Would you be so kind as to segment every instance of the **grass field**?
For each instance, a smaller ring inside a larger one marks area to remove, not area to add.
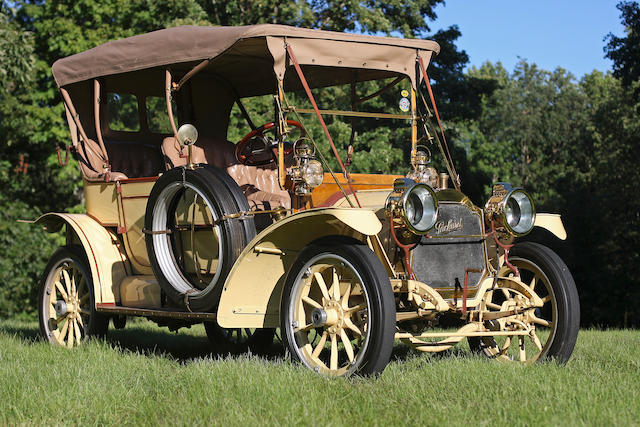
[[[111,330],[107,341],[94,341],[72,351],[53,347],[39,340],[36,322],[0,321],[0,424],[76,424],[195,425],[228,424],[380,425],[405,424],[450,425],[640,425],[640,331],[619,330],[607,331],[581,330],[573,358],[565,367],[550,362],[526,366],[498,363],[471,354],[464,343],[456,351],[434,356],[410,351],[401,345],[395,349],[393,360],[378,379],[325,379],[276,355],[265,359],[248,355],[221,357],[213,356],[201,325],[174,334],[145,321],[134,322],[122,331]]]

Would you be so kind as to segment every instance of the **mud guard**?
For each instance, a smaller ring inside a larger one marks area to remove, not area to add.
[[[87,256],[93,281],[94,293],[96,297],[96,303],[105,304],[114,304],[120,301],[119,285],[127,275],[126,264],[126,255],[120,250],[116,234],[101,225],[86,214],[48,213],[38,218],[34,223],[42,225],[45,231],[52,233],[60,231],[63,225],[69,226],[74,233],[67,233],[67,244],[81,244]]]
[[[564,240],[567,238],[567,234],[562,222],[560,214],[537,213],[535,221],[534,226],[543,228],[549,231],[553,234],[559,239]]]
[[[217,320],[220,326],[227,328],[274,328],[279,326],[279,314],[281,293],[286,276],[301,250],[315,240],[332,235],[350,237],[366,243],[367,237],[377,234],[383,226],[372,210],[345,208],[325,208],[305,211],[291,216],[269,226],[254,238],[241,253],[225,282],[217,314]]]

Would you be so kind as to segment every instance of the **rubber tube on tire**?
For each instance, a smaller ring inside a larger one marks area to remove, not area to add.
[[[148,200],[145,216],[146,242],[148,256],[153,271],[160,285],[171,301],[179,307],[192,311],[212,311],[217,307],[224,282],[237,258],[250,239],[256,234],[253,218],[231,219],[222,221],[216,225],[218,241],[218,264],[212,280],[202,289],[196,288],[176,259],[174,239],[171,229],[179,198],[187,188],[202,197],[210,209],[214,220],[219,219],[227,215],[249,210],[248,202],[235,182],[225,172],[210,165],[197,165],[196,169],[176,168],[163,174],[155,183]]]

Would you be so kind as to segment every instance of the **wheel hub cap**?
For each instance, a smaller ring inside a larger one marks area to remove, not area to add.
[[[67,314],[68,310],[67,308],[67,304],[62,300],[58,300],[55,305],[55,311],[57,316],[61,316]]]
[[[316,308],[312,312],[311,316],[313,324],[317,327],[321,327],[325,325],[327,321],[327,314],[325,310]]]

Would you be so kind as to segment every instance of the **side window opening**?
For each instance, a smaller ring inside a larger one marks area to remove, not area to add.
[[[145,99],[146,114],[149,131],[153,133],[166,134],[171,134],[172,132],[171,124],[167,112],[166,101],[164,97],[148,96]],[[176,104],[174,100],[172,100],[172,108],[174,120],[177,127],[178,112]]]
[[[140,119],[138,105],[138,101],[135,95],[126,93],[107,93],[107,105],[108,123],[109,129],[116,131],[135,132],[140,132]]]

